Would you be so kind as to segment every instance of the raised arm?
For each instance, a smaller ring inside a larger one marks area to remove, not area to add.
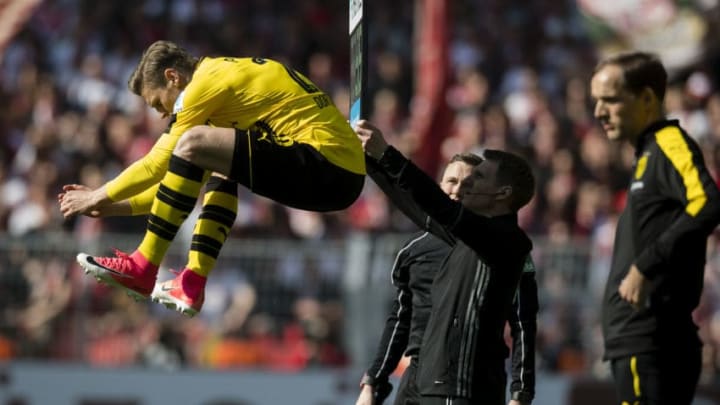
[[[57,197],[61,212],[66,218],[77,214],[80,214],[95,218],[114,216],[127,216],[132,215],[132,209],[131,204],[127,200],[116,202],[109,202],[85,206],[95,191],[86,186],[78,184],[68,184],[63,186],[63,190]],[[72,197],[66,197],[69,193]]]
[[[61,211],[66,218],[77,215],[99,216],[110,216],[101,214],[106,213],[107,208],[116,204],[123,209],[114,212],[110,215],[132,215],[133,213],[129,203],[123,201],[140,194],[157,184],[162,178],[167,170],[168,162],[179,137],[163,134],[147,154],[124,170],[115,178],[104,185],[94,190],[79,185],[66,185],[63,189],[63,194],[59,199]],[[93,213],[101,213],[98,215],[93,215]]]
[[[442,240],[451,245],[455,243],[455,239],[443,224],[434,219],[416,200],[412,192],[397,182],[402,169],[391,168],[379,162],[389,147],[379,130],[371,124],[365,120],[360,120],[355,129],[357,134],[361,141],[367,157],[366,162],[368,174],[398,208],[414,223],[422,229],[427,230]],[[452,201],[429,176],[426,176],[431,189],[440,200]]]
[[[366,163],[367,173],[398,209],[404,213],[413,223],[421,229],[427,230],[449,245],[453,245],[455,241],[454,237],[443,227],[435,221],[415,202],[410,194],[399,186],[374,158],[366,155]]]
[[[531,243],[525,237],[522,244],[518,244],[519,234],[515,226],[509,226],[506,220],[482,216],[465,209],[461,203],[453,200],[439,187],[435,181],[395,149],[386,143],[379,130],[366,121],[360,120],[355,129],[367,154],[378,161],[378,163],[395,185],[406,192],[411,199],[438,224],[452,234],[454,238],[461,239],[490,262],[503,262],[508,254],[521,253],[522,258],[529,251]]]

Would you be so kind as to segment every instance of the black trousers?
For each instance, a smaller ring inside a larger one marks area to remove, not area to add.
[[[488,359],[486,365],[488,367],[476,370],[473,375],[474,383],[472,389],[472,398],[449,396],[421,395],[418,405],[507,405],[506,394],[506,385],[507,375],[504,369],[505,359],[501,357],[493,360]]]
[[[466,398],[434,396],[421,396],[416,383],[416,377],[418,364],[417,357],[412,357],[410,362],[401,379],[395,399],[394,405],[485,405],[479,400],[474,401]],[[500,402],[496,401],[488,403],[493,405],[498,404],[505,405],[504,398]]]
[[[612,360],[611,364],[617,395],[621,405],[691,405],[694,396],[701,370],[701,348],[676,348],[672,350],[667,350],[649,353],[644,353]]]
[[[482,400],[472,400],[467,398],[451,397],[428,396],[424,396],[419,404],[422,405],[495,405],[495,402],[487,403],[482,402]]]

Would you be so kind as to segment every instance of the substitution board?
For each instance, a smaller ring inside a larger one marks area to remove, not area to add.
[[[367,24],[365,1],[361,0],[349,0],[349,28],[350,50],[350,107],[349,118],[350,124],[354,127],[356,122],[361,118],[367,118],[367,97],[366,93],[367,81]]]

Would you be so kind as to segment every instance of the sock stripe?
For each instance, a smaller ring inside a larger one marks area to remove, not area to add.
[[[187,196],[177,192],[173,190],[161,183],[157,193],[156,198],[172,207],[183,211],[188,212],[192,211],[194,207],[196,202],[196,198]]]
[[[170,157],[169,167],[159,185],[151,210],[145,235],[137,250],[151,263],[160,264],[183,222],[194,208],[204,181],[209,176],[203,169],[174,155]]]
[[[154,214],[150,214],[148,218],[148,222],[167,230],[170,232],[177,233],[179,229],[179,225],[170,222]]]
[[[168,241],[172,240],[179,230],[179,226],[169,222],[155,215],[150,214],[148,218],[148,225],[147,229],[152,232],[156,234],[163,239],[168,240]]]
[[[193,250],[210,256],[216,260],[219,255],[220,251],[222,247],[222,243],[210,237],[203,235],[194,235],[192,239],[190,250]]]
[[[177,155],[172,155],[169,164],[169,171],[187,179],[192,180],[196,182],[202,182],[204,176],[205,170],[195,165],[188,161],[176,156]]]
[[[170,241],[174,238],[175,234],[161,227],[151,223],[149,223],[147,228],[148,232],[150,232],[155,234],[162,239],[167,240],[165,241]]]
[[[207,191],[215,191],[233,195],[233,196],[237,196],[237,183],[232,181],[226,180],[220,177],[212,176],[206,184]]]
[[[215,205],[205,205],[198,219],[205,219],[214,221],[220,224],[231,228],[235,221],[236,213],[223,207]]]

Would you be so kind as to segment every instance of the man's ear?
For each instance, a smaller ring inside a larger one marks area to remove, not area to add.
[[[648,106],[653,106],[654,104],[657,100],[657,98],[653,90],[648,86],[647,86],[642,90],[641,94],[641,98],[644,104]]]
[[[180,80],[180,76],[178,71],[176,69],[170,68],[166,68],[163,73],[164,73],[164,77],[168,80],[167,81],[173,85],[178,85]]]

